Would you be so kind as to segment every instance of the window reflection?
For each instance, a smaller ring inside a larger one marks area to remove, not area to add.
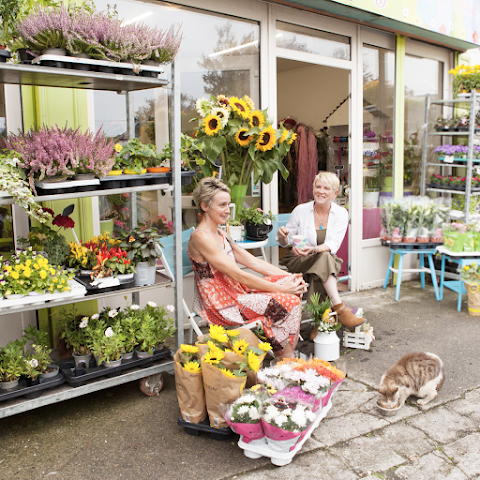
[[[380,231],[379,199],[383,196],[392,196],[393,148],[394,66],[394,52],[385,49],[363,45],[363,178],[364,204],[363,239],[379,237]]]

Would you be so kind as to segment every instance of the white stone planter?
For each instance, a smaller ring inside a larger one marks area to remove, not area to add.
[[[243,237],[243,226],[231,226],[229,227],[230,231],[230,235],[232,239],[236,242],[238,242],[242,241]]]
[[[338,359],[340,356],[340,340],[336,332],[320,332],[320,330],[314,340],[314,353],[317,358],[328,361],[332,361]]]
[[[134,286],[140,286],[151,285],[155,283],[156,269],[156,265],[152,266],[147,262],[139,262],[135,267],[136,272],[134,277],[135,279]]]

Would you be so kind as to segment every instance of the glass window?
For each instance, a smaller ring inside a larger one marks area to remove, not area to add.
[[[276,27],[277,31],[276,36],[276,46],[282,48],[316,54],[324,56],[350,60],[350,37],[343,36],[322,31],[295,25],[283,22],[277,22]]]
[[[393,147],[394,89],[394,67],[395,53],[386,49],[364,45],[363,50],[363,188],[363,239],[375,238],[380,236],[380,220],[379,199],[383,196],[392,196]]]
[[[160,2],[154,4],[130,0],[120,0],[114,3],[120,18],[128,18],[130,22],[140,21],[159,28],[171,28],[174,24],[181,25],[183,40],[178,58],[181,75],[181,97],[182,133],[193,134],[196,122],[189,123],[190,119],[196,117],[195,102],[198,98],[221,94],[240,97],[248,94],[259,109],[259,39],[260,29],[258,23]],[[128,106],[133,109],[135,125],[135,136],[145,143],[155,144],[159,152],[163,149],[168,137],[164,89],[138,91],[132,95],[134,103]],[[125,98],[109,92],[95,92],[95,124],[98,129],[102,124],[108,135],[123,144],[128,140],[127,109]],[[172,218],[172,199],[170,194],[162,195],[157,192],[138,193],[138,220],[144,222],[163,214],[170,222]],[[186,197],[183,202],[183,221],[185,229],[196,224],[196,208]],[[97,10],[106,10],[111,2],[107,0],[95,0]],[[104,202],[108,209],[101,212],[101,217],[107,221],[113,215],[111,206]],[[196,184],[182,188],[184,195],[191,194]],[[260,198],[251,198],[247,192],[247,202],[252,204]],[[123,213],[128,213],[129,202],[121,207]],[[130,214],[122,220],[116,218],[117,222],[130,222]]]
[[[425,122],[426,95],[430,94],[431,101],[440,99],[443,86],[443,62],[426,58],[406,55],[405,60],[405,125],[404,138],[405,142],[404,151],[404,196],[411,195],[416,195],[420,194],[421,170],[421,160],[423,140],[423,131],[422,126]],[[429,122],[432,122],[442,114],[441,106],[431,106]],[[440,137],[429,136],[429,155],[433,155],[433,149],[440,143]]]

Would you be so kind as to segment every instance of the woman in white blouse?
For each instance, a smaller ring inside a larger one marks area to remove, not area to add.
[[[348,214],[347,210],[333,202],[339,192],[339,181],[336,175],[330,172],[321,171],[316,175],[313,185],[313,191],[314,201],[299,205],[292,212],[286,227],[280,227],[278,231],[278,241],[283,246],[292,245],[292,236],[297,235],[306,235],[306,247],[300,248],[295,246],[282,258],[281,263],[286,266],[291,273],[302,273],[305,281],[310,283],[308,298],[315,292],[319,293],[324,299],[327,294],[332,302],[333,310],[337,312],[340,323],[348,328],[353,328],[365,320],[354,316],[341,300],[337,289],[337,278],[343,261],[335,255],[344,239],[348,224]]]

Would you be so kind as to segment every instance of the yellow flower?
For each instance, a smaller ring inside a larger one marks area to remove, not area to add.
[[[251,110],[253,110],[254,106],[254,103],[248,95],[245,95],[243,98],[245,102],[250,109]]]
[[[235,337],[240,335],[240,334],[239,330],[233,329],[231,330],[227,330],[226,332],[228,337]]]
[[[51,280],[55,283],[59,282],[58,281],[57,277],[55,277]]]
[[[224,352],[219,349],[214,350],[216,351],[209,351],[203,358],[204,361],[213,365],[216,364],[220,363],[220,362],[224,357],[225,356]]]
[[[56,270],[52,268],[49,270],[51,275],[53,275],[57,272],[54,271]]]
[[[119,153],[122,149],[123,148],[122,145],[121,146],[118,142],[114,147],[117,153]]]
[[[290,145],[294,142],[297,137],[297,134],[295,133],[294,132],[290,138],[287,143]]]
[[[274,128],[270,125],[264,129],[260,132],[259,137],[256,143],[257,149],[265,152],[271,150],[275,144],[276,138],[276,132]]]
[[[331,309],[329,308],[322,314],[321,320],[322,322],[327,321],[328,321],[329,314],[331,313]]]
[[[62,285],[63,284],[64,284],[66,280],[63,278],[61,280]]]
[[[14,267],[17,272],[21,270],[22,270],[23,266],[20,264],[16,264],[18,265],[14,265],[16,266]]]
[[[233,347],[234,352],[238,354],[243,356],[249,344],[247,343],[245,339],[241,339],[234,342]]]
[[[255,372],[259,371],[261,361],[259,357],[252,351],[250,350],[247,355],[247,361],[249,368]]]
[[[25,261],[25,265],[28,267],[30,266],[32,262],[30,261],[32,260],[28,259]]]
[[[267,352],[271,350],[271,344],[267,342],[260,342],[258,346],[262,351]]]
[[[262,128],[264,126],[265,122],[265,118],[262,112],[258,110],[253,112],[252,113],[249,122],[250,126],[253,127],[258,127]]]
[[[470,268],[467,264],[465,267],[464,265],[464,270],[468,271]]]
[[[47,275],[47,274],[43,269],[39,274],[41,279],[45,279]]]
[[[221,372],[226,376],[230,378],[237,378],[235,374],[234,373],[230,371],[225,368],[220,368]]]
[[[215,115],[211,114],[204,118],[203,125],[205,133],[209,136],[212,136],[216,134],[220,131],[222,127],[222,123],[220,118]]]
[[[30,277],[32,272],[30,268],[26,268],[23,273],[23,275],[27,278],[29,278]]]
[[[254,137],[251,135],[245,135],[245,134],[248,130],[245,128],[240,128],[235,135],[235,139],[237,143],[241,146],[248,146]]]
[[[11,272],[12,271],[12,267],[10,265],[6,265],[5,268],[8,272]]]
[[[234,112],[241,116],[241,117],[245,119],[249,119],[251,110],[245,101],[241,99],[238,99],[238,97],[230,97],[229,102],[230,106]]]
[[[194,373],[199,373],[201,370],[199,363],[192,361],[188,361],[183,367],[183,369],[189,372]]]
[[[16,271],[12,271],[10,274],[11,277],[16,280],[19,278],[19,273]]]
[[[33,266],[37,271],[40,267],[38,263],[34,263]]]
[[[282,134],[280,138],[279,139],[279,144],[283,143],[283,142],[286,138],[288,135],[289,131],[287,129],[283,129],[282,132]]]
[[[259,384],[257,384],[253,386],[250,389],[250,390],[255,392],[256,391],[262,386]]]
[[[181,350],[186,353],[188,353],[195,354],[199,352],[199,348],[195,346],[186,344],[181,344]]]
[[[50,285],[48,288],[49,291],[52,291],[54,287],[52,286],[54,285]]]
[[[220,343],[226,343],[228,340],[225,329],[221,326],[217,325],[211,325],[210,327],[209,334],[212,340],[214,340]]]

